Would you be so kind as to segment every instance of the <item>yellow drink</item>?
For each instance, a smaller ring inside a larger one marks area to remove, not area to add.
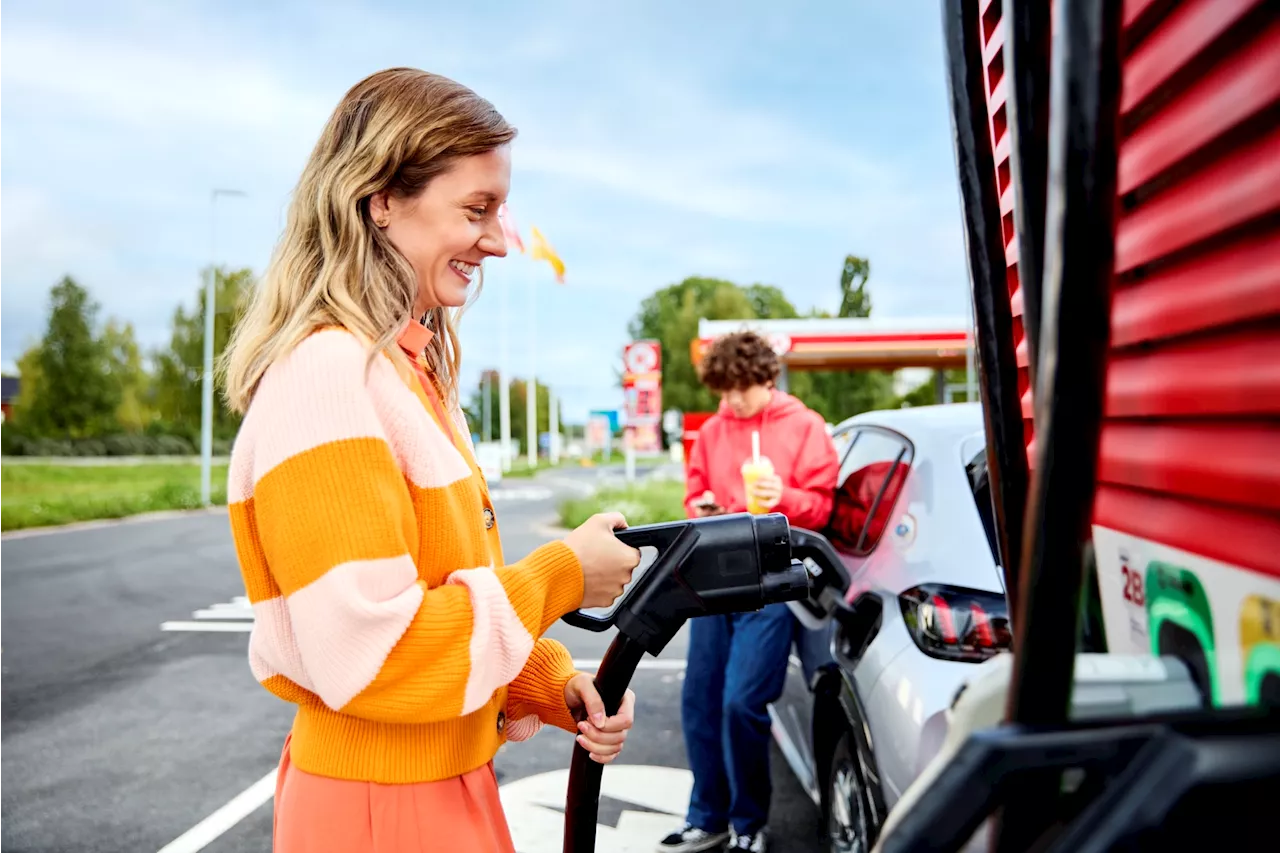
[[[762,477],[772,476],[775,472],[771,461],[766,457],[761,456],[757,462],[749,460],[743,463],[741,470],[746,495],[747,511],[753,514],[766,514],[769,510],[757,502],[752,494],[755,483]]]

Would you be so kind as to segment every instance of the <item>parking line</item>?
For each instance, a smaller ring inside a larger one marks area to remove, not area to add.
[[[273,797],[277,779],[277,769],[273,770],[223,806],[161,849],[158,853],[195,853],[211,843]]]
[[[273,797],[277,778],[277,768],[273,770],[195,826],[162,848],[158,853],[196,853],[211,843]],[[247,632],[252,628],[252,623],[199,621],[195,622],[167,622],[162,624],[162,630],[177,631],[232,631]],[[638,669],[675,671],[686,669],[686,660],[644,658],[639,662]],[[595,671],[602,661],[590,659],[574,659],[575,668],[586,671]]]
[[[164,631],[214,632],[250,632],[253,628],[253,621],[169,621],[161,624],[160,629]]]
[[[246,619],[251,620],[255,618],[255,612],[249,608],[215,607],[194,611],[192,615],[196,620],[217,620]]]

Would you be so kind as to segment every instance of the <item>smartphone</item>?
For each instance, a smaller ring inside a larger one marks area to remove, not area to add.
[[[722,510],[722,508],[715,499],[700,498],[692,504],[697,508],[706,512],[710,512]]]

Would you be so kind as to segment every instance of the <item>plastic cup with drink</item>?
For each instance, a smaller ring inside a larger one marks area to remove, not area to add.
[[[769,510],[754,497],[753,493],[756,482],[763,477],[770,477],[774,475],[774,469],[771,461],[760,454],[760,439],[758,431],[752,431],[752,458],[743,463],[741,468],[747,504],[747,512],[754,514],[766,514]]]

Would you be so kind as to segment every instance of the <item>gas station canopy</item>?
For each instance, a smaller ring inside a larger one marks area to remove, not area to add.
[[[907,367],[924,367],[937,369],[965,367],[972,343],[970,324],[960,317],[945,318],[810,318],[771,320],[700,320],[698,336],[691,344],[691,359],[696,366],[716,338],[732,332],[751,330],[769,339],[784,365],[788,370],[894,370]]]

